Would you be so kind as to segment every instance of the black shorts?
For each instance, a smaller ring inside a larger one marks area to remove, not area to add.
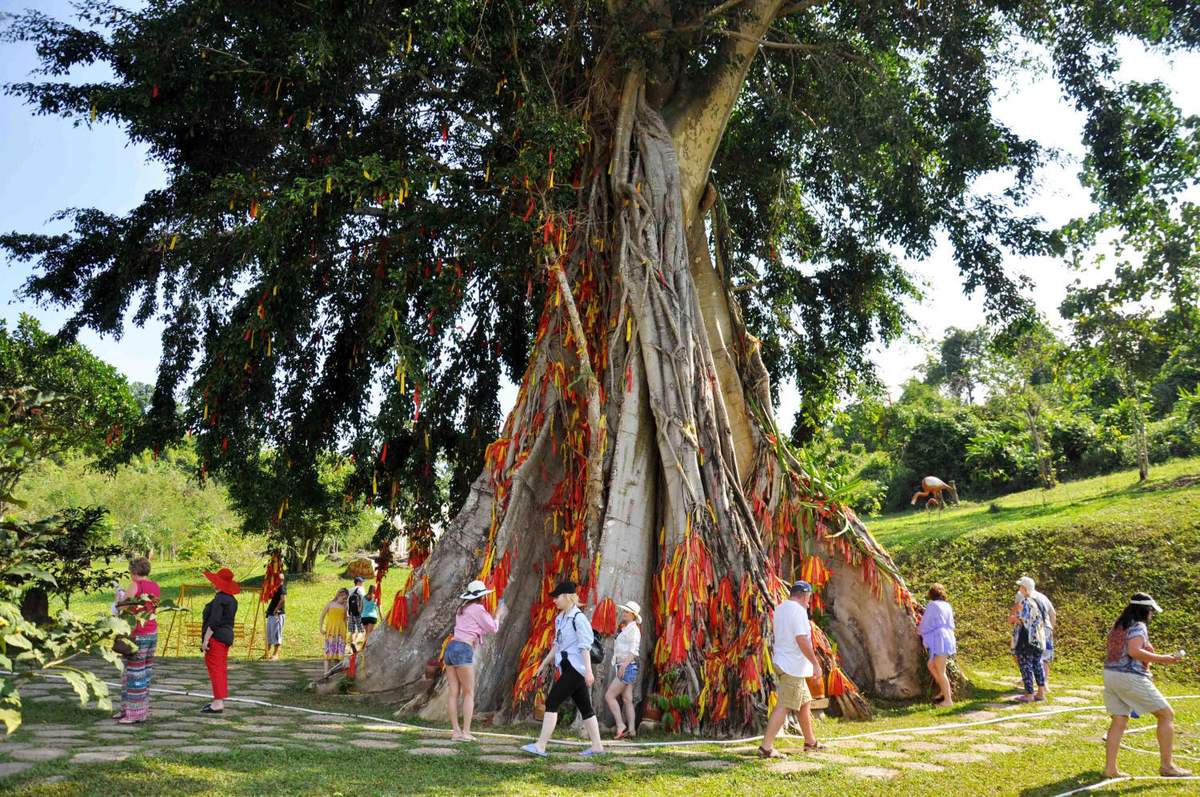
[[[575,670],[564,652],[560,664],[561,675],[553,685],[547,697],[545,708],[547,712],[557,713],[558,707],[568,698],[572,699],[577,708],[581,719],[586,720],[595,716],[591,701],[590,690],[585,682],[584,675]],[[589,655],[589,651],[585,651],[583,655]]]
[[[378,621],[377,618],[371,617],[364,617],[361,622],[364,627],[374,626]]]

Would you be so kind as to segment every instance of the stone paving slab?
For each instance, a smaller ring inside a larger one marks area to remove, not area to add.
[[[412,747],[407,752],[414,755],[435,756],[451,756],[456,755],[460,752],[455,748],[438,747]],[[396,747],[401,746],[397,744]]]
[[[367,749],[400,749],[403,745],[399,742],[368,738],[366,739],[356,739],[349,740],[350,745],[358,748]]]
[[[878,747],[877,742],[864,739],[832,739],[824,743],[828,748],[849,749],[868,749]]]
[[[735,762],[717,759],[699,759],[686,762],[686,766],[699,769],[714,770],[728,769],[734,766]]]
[[[971,745],[971,750],[976,752],[992,754],[997,753],[1007,753],[1018,752],[1020,748],[1002,743],[983,743]]]
[[[943,743],[924,741],[907,742],[901,745],[900,749],[907,752],[938,752],[946,750],[947,746]]]
[[[32,768],[33,763],[17,762],[5,762],[0,764],[0,777],[6,777],[18,774]]]
[[[199,745],[193,745],[183,746],[175,748],[176,752],[191,754],[219,754],[229,752],[229,747],[222,745],[207,745],[201,744]]]
[[[70,763],[74,764],[93,763],[110,763],[123,761],[132,755],[126,752],[103,751],[101,752],[85,752],[79,753],[73,756]]]
[[[826,768],[827,765],[817,761],[795,760],[775,760],[769,762],[766,766],[767,769],[778,774],[795,774],[815,772]]]
[[[910,756],[906,752],[895,750],[881,749],[879,750],[861,750],[862,755],[879,758],[890,759],[906,759]]]
[[[528,764],[530,759],[512,755],[496,754],[479,755],[479,760],[485,762],[490,763],[510,765]]]
[[[31,749],[10,751],[8,755],[20,761],[33,762],[42,762],[52,760],[66,755],[68,750],[50,747],[41,747]]]
[[[614,756],[611,760],[616,761],[629,766],[643,766],[658,765],[663,763],[656,759],[648,757],[628,756]]]
[[[847,765],[860,764],[862,759],[836,753],[826,752],[815,752],[806,754],[810,758],[824,762]]]
[[[899,767],[904,769],[934,773],[945,771],[945,767],[926,762],[914,761],[894,761],[891,766]]]
[[[844,771],[848,774],[858,777],[877,779],[891,779],[898,776],[902,773],[897,770],[888,768],[872,766],[860,766],[856,767],[847,767]]]
[[[988,760],[988,756],[980,753],[966,752],[948,752],[939,755],[939,759],[953,763],[976,763]]]

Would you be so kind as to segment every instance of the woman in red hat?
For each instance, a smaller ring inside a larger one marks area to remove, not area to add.
[[[215,573],[205,571],[204,575],[216,589],[215,597],[204,607],[203,616],[201,648],[212,686],[213,700],[202,709],[202,713],[222,713],[224,699],[228,696],[227,677],[227,661],[228,651],[234,640],[234,625],[238,604],[234,596],[240,592],[240,586],[234,579],[232,571],[227,568],[222,568]]]

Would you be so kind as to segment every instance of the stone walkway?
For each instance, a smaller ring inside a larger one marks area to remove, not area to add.
[[[171,659],[159,662],[153,687],[196,692],[195,696],[152,694],[151,722],[141,726],[120,726],[91,711],[72,724],[26,723],[14,736],[0,738],[0,778],[20,774],[44,762],[55,762],[54,772],[47,781],[90,764],[120,761],[133,756],[218,756],[233,750],[285,751],[292,749],[344,750],[346,746],[418,756],[471,756],[494,766],[545,766],[564,772],[593,772],[609,767],[633,768],[667,766],[715,772],[752,759],[756,745],[655,748],[611,747],[612,754],[599,760],[579,760],[578,749],[552,745],[550,758],[543,763],[519,752],[521,741],[480,736],[477,744],[452,744],[446,734],[347,717],[308,714],[283,708],[227,703],[224,715],[207,716],[196,713],[207,702],[208,676],[199,660]],[[899,731],[857,739],[826,739],[827,750],[764,763],[776,773],[799,777],[837,767],[845,774],[869,780],[890,780],[911,772],[935,773],[1015,753],[1020,748],[1007,742],[1013,729],[1049,740],[1066,733],[1099,739],[1108,721],[1102,711],[1087,711],[1038,720],[1016,721],[1022,713],[1099,703],[1101,686],[1052,692],[1050,702],[1031,706],[1001,701],[957,717],[953,721],[1012,719],[974,728],[940,731],[930,728]],[[290,696],[320,672],[320,663],[282,661],[274,663],[236,662],[229,665],[233,695],[287,705]],[[79,705],[71,688],[61,681],[48,681],[22,688],[23,698],[30,703],[51,702]],[[871,725],[837,726],[843,737],[869,731]],[[93,669],[108,681],[114,680],[112,670],[98,663]],[[342,710],[351,714],[360,709],[348,701]],[[798,740],[782,740],[779,748],[786,750]],[[375,707],[363,711],[383,713]]]

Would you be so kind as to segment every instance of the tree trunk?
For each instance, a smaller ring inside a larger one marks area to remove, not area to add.
[[[1050,489],[1056,485],[1056,476],[1048,453],[1043,445],[1041,429],[1038,422],[1040,414],[1037,408],[1031,401],[1026,401],[1024,411],[1030,432],[1036,461],[1039,472],[1039,479],[1043,489]]]
[[[544,304],[531,358],[512,411],[461,511],[393,604],[388,621],[362,653],[357,688],[404,704],[402,711],[444,717],[440,684],[423,680],[426,661],[439,656],[453,626],[458,594],[474,577],[484,579],[503,597],[510,612],[500,631],[476,652],[476,708],[503,721],[528,714],[538,685],[535,668],[552,644],[554,609],[548,594],[557,580],[574,580],[597,629],[611,635],[616,602],[636,600],[644,607],[641,689],[682,698],[673,720],[684,729],[733,734],[762,724],[772,683],[769,661],[770,609],[784,597],[786,583],[803,576],[813,582],[850,676],[870,692],[893,698],[917,698],[924,664],[915,628],[916,606],[891,562],[851,511],[818,496],[773,424],[766,371],[708,250],[699,195],[681,180],[676,144],[659,110],[649,105],[641,73],[634,69],[604,95],[620,98],[608,114],[593,113],[594,136],[578,206],[568,217],[546,216],[539,257],[546,269]],[[598,667],[594,696],[597,705],[612,672]]]

